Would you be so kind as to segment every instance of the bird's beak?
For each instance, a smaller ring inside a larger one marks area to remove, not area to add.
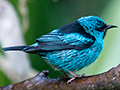
[[[117,26],[113,25],[107,25],[106,30],[112,28],[117,28]]]
[[[113,25],[106,25],[106,28],[102,31],[106,32],[108,29],[113,28],[117,28],[117,26]]]

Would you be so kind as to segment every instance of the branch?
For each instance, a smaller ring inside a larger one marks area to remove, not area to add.
[[[50,71],[45,70],[41,72],[41,73],[36,76],[32,78],[19,83],[13,84],[6,86],[0,87],[0,90],[120,90],[120,63],[117,67],[113,68],[106,72],[101,74],[91,76],[87,76],[80,78],[76,78],[73,82],[72,80],[71,84],[67,85],[66,81],[70,79],[69,78],[59,79],[48,79],[47,76],[49,72]]]

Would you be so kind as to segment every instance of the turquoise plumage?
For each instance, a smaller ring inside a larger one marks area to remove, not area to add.
[[[79,70],[89,65],[95,61],[97,59],[103,48],[104,38],[106,34],[107,30],[107,29],[112,28],[117,26],[109,25],[107,25],[102,19],[96,16],[85,16],[87,17],[82,17],[76,21],[66,25],[54,30],[51,32],[45,35],[42,35],[40,38],[36,39],[36,43],[31,45],[25,46],[20,46],[3,48],[4,51],[13,50],[21,50],[28,53],[34,53],[39,55],[44,58],[45,58],[46,62],[53,66],[54,68],[58,70],[62,70],[64,73],[68,72],[73,75],[73,79],[72,77],[68,82],[68,83],[75,79],[76,77],[80,77],[72,72],[73,71]]]

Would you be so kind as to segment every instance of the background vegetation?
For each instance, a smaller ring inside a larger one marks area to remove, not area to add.
[[[18,15],[21,22],[21,25],[24,39],[25,39],[27,45],[33,44],[36,41],[34,40],[44,34],[48,33],[54,29],[55,29],[61,26],[72,22],[83,16],[93,15],[101,17],[106,23],[119,26],[120,18],[119,16],[120,12],[119,6],[120,2],[119,0],[112,1],[112,0],[68,0],[26,0],[25,6],[28,11],[28,14],[26,18],[23,17],[20,11],[20,6],[19,8],[20,0],[8,0],[14,7]],[[108,31],[107,35],[105,39],[105,42],[103,51],[99,57],[96,61],[96,62],[91,65],[80,71],[76,72],[78,74],[86,73],[87,75],[91,75],[101,73],[108,70],[109,69],[114,66],[118,65],[120,60],[120,41],[119,37],[120,31],[116,29]],[[51,78],[55,78],[61,75],[63,75],[61,71],[55,71],[40,57],[38,55],[31,54],[29,55],[32,66],[32,67],[39,71],[45,70],[49,70],[50,71],[49,76]],[[1,71],[0,73],[0,86],[6,85],[11,83],[7,77]],[[25,23],[23,23],[24,19],[29,20]],[[24,27],[22,26],[27,25]]]

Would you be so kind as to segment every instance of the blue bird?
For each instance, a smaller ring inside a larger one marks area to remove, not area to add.
[[[54,67],[54,69],[61,70],[63,71],[66,76],[67,76],[67,72],[71,74],[73,77],[69,80],[66,82],[69,83],[77,77],[82,77],[82,75],[77,75],[72,72],[73,71],[80,70],[85,67],[89,65],[95,61],[97,59],[101,52],[103,48],[104,38],[108,29],[111,28],[117,27],[118,26],[110,25],[106,24],[102,19],[96,16],[87,16],[79,18],[77,21],[76,21],[58,28],[49,33],[45,35],[42,35],[40,38],[36,39],[36,43],[31,45],[25,46],[6,47],[1,49],[5,51],[12,50],[21,50],[27,53],[34,53],[39,55],[44,58],[47,63]]]

